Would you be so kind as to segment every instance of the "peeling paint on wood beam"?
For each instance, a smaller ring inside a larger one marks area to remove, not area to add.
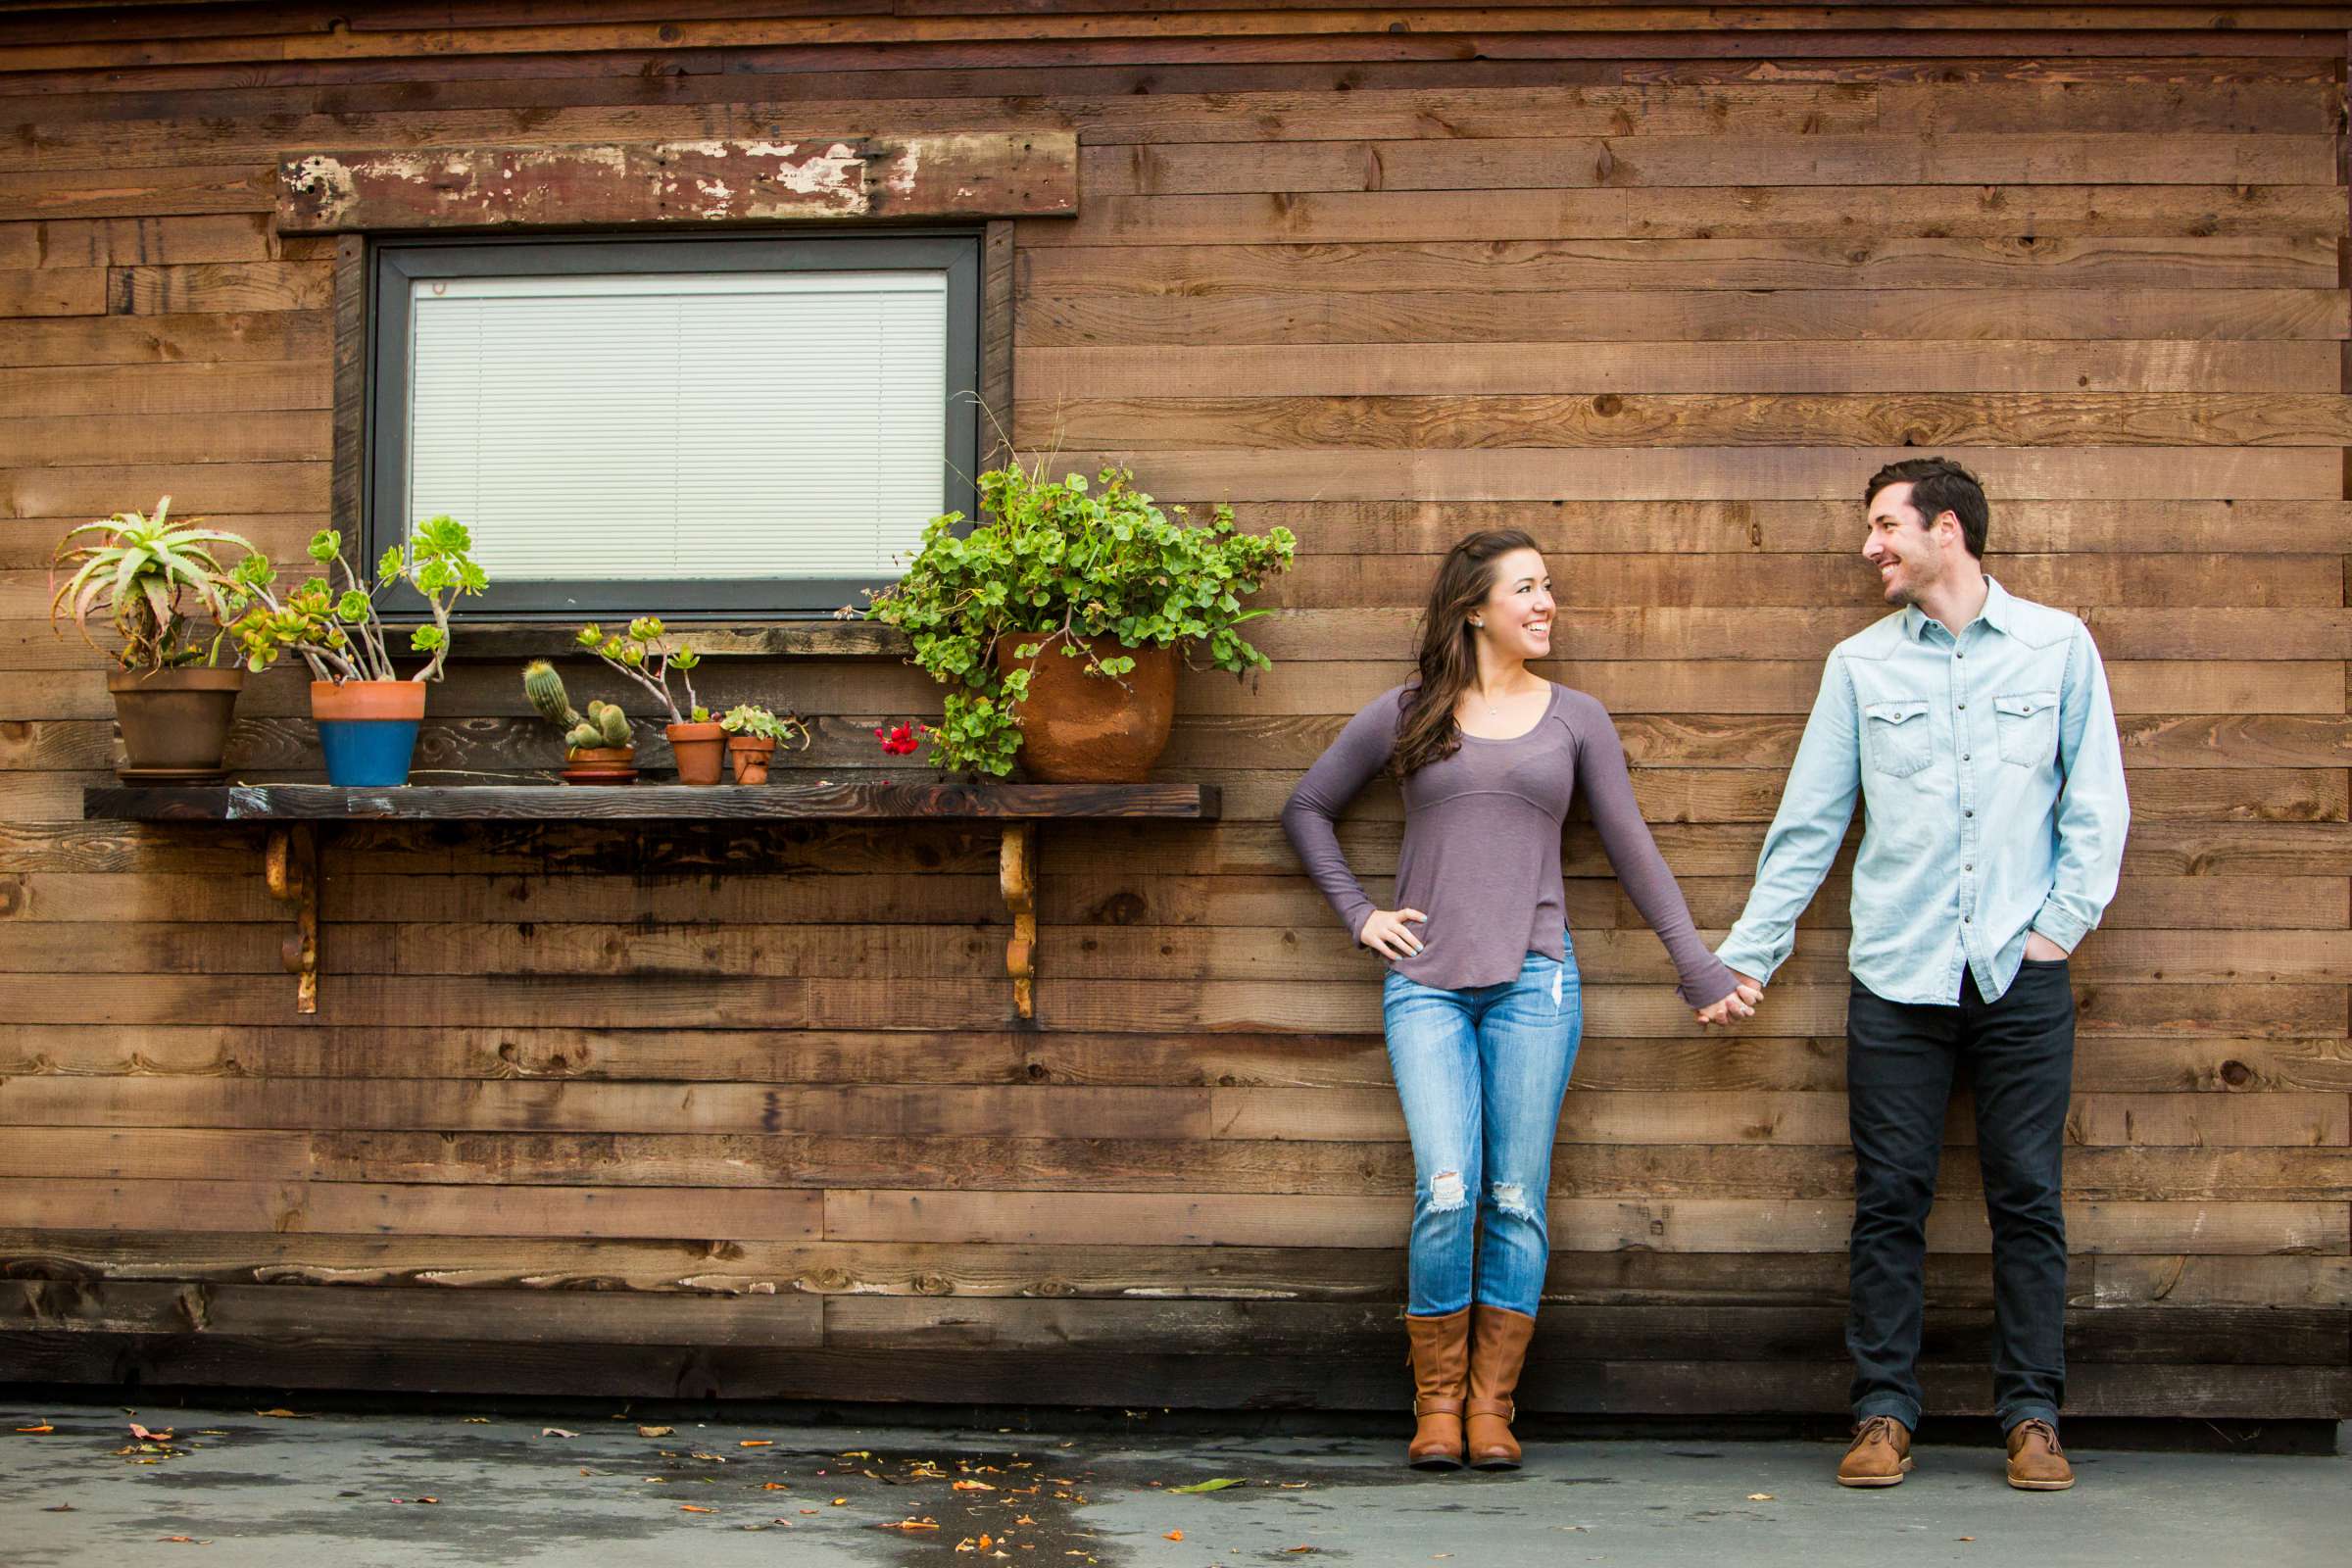
[[[280,155],[277,227],[287,234],[394,229],[437,229],[942,217],[998,218],[1074,215],[1077,208],[1076,136],[1068,130],[881,137],[718,140],[381,150],[307,150]]]

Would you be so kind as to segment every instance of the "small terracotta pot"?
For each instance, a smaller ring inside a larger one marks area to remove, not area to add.
[[[739,736],[728,738],[726,749],[737,784],[747,786],[765,785],[768,781],[768,772],[777,742],[765,737]]]
[[[716,721],[666,725],[664,732],[671,744],[676,760],[679,784],[703,786],[716,785],[720,779],[726,733]]]
[[[330,784],[363,787],[395,786],[407,783],[418,728],[425,710],[425,687],[417,681],[354,680],[340,683],[311,682],[312,712],[318,727]]]
[[[223,759],[237,695],[246,680],[243,668],[183,667],[145,672],[117,671],[107,678],[127,756],[118,774],[130,782],[216,782],[225,777]]]
[[[1061,635],[1005,633],[996,642],[995,662],[1002,673],[1029,666],[1033,671],[1027,698],[1013,710],[1024,732],[1019,758],[1029,775],[1040,782],[1100,783],[1142,783],[1168,741],[1171,729],[1177,662],[1172,648],[1124,649],[1113,636],[1080,640],[1100,659],[1131,655],[1136,668],[1118,680],[1087,674],[1087,660],[1064,655]],[[1030,643],[1043,645],[1033,662],[1014,658],[1014,648]]]
[[[588,785],[623,785],[635,782],[639,771],[635,765],[635,747],[631,746],[615,748],[580,748],[566,751],[566,764],[559,776],[567,784]]]

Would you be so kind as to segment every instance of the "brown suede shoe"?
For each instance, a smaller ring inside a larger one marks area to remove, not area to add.
[[[1459,1468],[1463,1461],[1464,1434],[1462,1419],[1468,1375],[1468,1346],[1471,1309],[1467,1307],[1445,1316],[1405,1316],[1409,1343],[1408,1359],[1414,1373],[1416,1428],[1408,1448],[1408,1464],[1419,1469],[1447,1470]]]
[[[2007,1482],[2014,1489],[2035,1491],[2061,1491],[2071,1489],[2076,1480],[2069,1461],[2065,1458],[2054,1426],[2037,1418],[2019,1422],[2008,1434]]]
[[[1899,1485],[1914,1464],[1909,1455],[1911,1433],[1897,1418],[1881,1414],[1861,1421],[1837,1474],[1838,1485],[1852,1488],[1880,1488]]]
[[[1496,1307],[1476,1305],[1470,1354],[1466,1433],[1469,1463],[1482,1470],[1518,1469],[1523,1453],[1508,1425],[1515,1415],[1513,1396],[1535,1325],[1534,1316]]]

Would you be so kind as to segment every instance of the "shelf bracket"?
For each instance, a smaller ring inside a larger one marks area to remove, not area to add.
[[[275,900],[293,906],[296,930],[282,944],[282,960],[287,971],[297,976],[297,1013],[312,1014],[318,1011],[319,860],[317,830],[308,823],[270,827],[265,850],[265,874],[267,889]]]
[[[1013,983],[1015,1004],[1021,1019],[1035,1019],[1034,986],[1037,926],[1035,907],[1035,839],[1037,823],[1017,820],[1004,826],[1001,846],[1000,880],[1006,906],[1013,918],[1013,935],[1006,947],[1006,969]]]

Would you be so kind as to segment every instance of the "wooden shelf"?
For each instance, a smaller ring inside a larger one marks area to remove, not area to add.
[[[1005,955],[1019,1017],[1034,1018],[1036,840],[1039,823],[1050,820],[1153,819],[1214,821],[1220,813],[1219,792],[1214,785],[1153,784],[1108,785],[884,783],[745,786],[650,785],[592,787],[541,783],[357,788],[313,784],[247,784],[196,787],[112,785],[84,789],[83,818],[159,822],[259,822],[269,827],[264,853],[266,880],[271,895],[292,906],[297,927],[284,946],[285,967],[298,977],[297,1011],[317,1012],[319,965],[319,836],[339,823],[357,821],[584,821],[658,825],[693,821],[928,820],[1001,823],[1000,884],[1014,927]]]
[[[1035,821],[1052,819],[1149,818],[1214,820],[1220,811],[1217,786],[1181,784],[1087,785],[907,782],[710,787],[658,784],[584,786],[539,783],[355,788],[316,784],[241,784],[221,786],[90,786],[83,791],[83,818],[154,821],[580,820],[626,822],[861,819]]]

